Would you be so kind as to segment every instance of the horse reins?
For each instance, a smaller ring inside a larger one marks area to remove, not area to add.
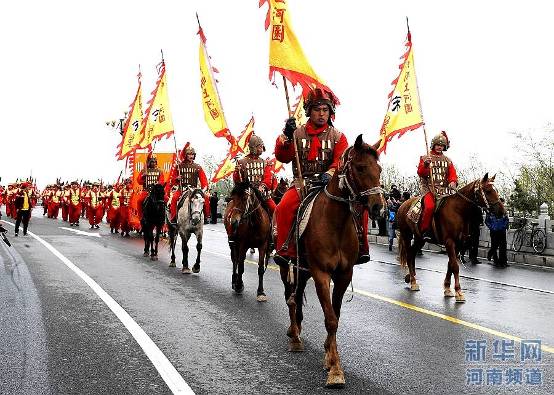
[[[497,205],[501,201],[498,199],[493,202],[489,202],[486,196],[479,180],[473,181],[473,186],[472,188],[473,194],[477,201],[476,202],[464,195],[458,190],[454,190],[456,194],[472,204],[478,207],[483,209],[488,212],[490,211],[490,207]],[[479,197],[483,201],[484,207],[479,204]]]

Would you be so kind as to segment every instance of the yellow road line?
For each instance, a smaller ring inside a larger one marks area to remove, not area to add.
[[[523,339],[519,337],[515,336],[476,324],[430,310],[390,298],[358,289],[354,289],[354,293],[392,304],[414,311],[447,321],[456,324],[468,327],[498,337],[514,341],[520,343]],[[541,351],[554,354],[554,348],[543,344],[541,344]],[[268,268],[272,270],[279,271],[279,267],[275,265],[268,265]],[[258,265],[258,263],[250,260],[244,260],[251,264]]]

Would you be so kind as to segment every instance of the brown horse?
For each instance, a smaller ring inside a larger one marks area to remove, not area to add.
[[[372,147],[364,143],[360,134],[353,146],[348,148],[344,153],[339,167],[323,191],[320,191],[313,204],[312,212],[304,232],[298,244],[299,263],[294,273],[294,283],[290,283],[289,267],[280,266],[281,277],[285,287],[285,298],[289,307],[290,325],[288,331],[290,351],[303,351],[303,346],[300,336],[303,317],[302,303],[305,287],[309,278],[313,277],[318,297],[324,313],[327,336],[324,346],[325,351],[324,362],[325,368],[329,370],[326,385],[330,387],[343,387],[345,380],[336,343],[336,338],[343,296],[352,279],[353,267],[357,259],[359,244],[352,212],[359,204],[369,210],[371,217],[377,217],[384,205],[383,192],[380,186],[381,167],[378,163],[377,145]],[[334,284],[331,297],[331,279]]]
[[[505,209],[493,184],[495,176],[489,178],[488,173],[480,180],[478,179],[457,190],[455,194],[445,197],[443,202],[433,215],[434,228],[436,232],[436,240],[432,243],[445,246],[449,257],[448,267],[444,281],[444,297],[450,297],[455,296],[456,302],[465,302],[465,296],[461,289],[459,278],[459,269],[458,254],[468,236],[471,214],[479,207],[491,212],[498,217],[505,215]],[[400,232],[399,241],[399,250],[401,266],[408,266],[409,272],[405,277],[405,281],[410,284],[411,291],[419,291],[419,285],[416,281],[415,262],[416,253],[422,248],[425,243],[415,223],[407,218],[407,213],[414,201],[421,197],[415,197],[403,203],[397,213],[398,228]],[[450,287],[451,277],[454,273],[454,295]]]
[[[270,237],[270,219],[263,199],[259,192],[247,183],[237,183],[231,193],[224,215],[224,225],[226,230],[231,251],[231,257],[233,265],[232,286],[236,293],[242,293],[244,287],[242,278],[246,253],[249,248],[258,248],[259,257],[258,262],[258,272],[259,282],[257,292],[257,301],[262,302],[267,301],[263,286],[263,278],[268,262],[270,251],[269,247]]]

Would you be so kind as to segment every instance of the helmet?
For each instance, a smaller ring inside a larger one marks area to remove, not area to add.
[[[335,106],[337,101],[333,94],[330,92],[325,91],[319,88],[314,89],[309,91],[303,105],[307,117],[311,116],[310,115],[310,111],[313,106],[324,104],[328,105],[330,110],[331,115],[335,115]]]
[[[435,145],[441,145],[445,148],[444,149],[443,151],[447,151],[449,147],[450,143],[445,131],[442,131],[441,133],[433,137],[431,141],[430,147],[432,150]]]
[[[189,145],[189,146],[185,148],[185,155],[192,154],[196,155],[196,151],[195,150],[192,146]]]
[[[265,146],[263,140],[258,136],[254,134],[251,137],[248,144],[248,147],[251,153],[252,153],[255,148],[261,145],[263,149],[264,152],[265,150]]]
[[[146,160],[148,168],[151,163],[157,166],[157,158],[155,154],[151,153],[149,153]]]

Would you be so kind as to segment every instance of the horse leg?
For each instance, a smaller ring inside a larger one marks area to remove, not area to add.
[[[182,273],[185,274],[190,274],[191,272],[188,265],[188,254],[189,250],[188,246],[188,242],[190,235],[186,234],[185,235],[181,234],[182,250],[183,257],[182,258]]]
[[[450,287],[451,281],[452,270],[453,266],[452,267],[450,256],[449,258],[445,278],[443,283],[443,287],[444,297],[453,297],[455,296]],[[463,255],[461,255],[461,259],[463,260]],[[458,256],[457,252],[455,256]]]
[[[408,249],[408,257],[407,262],[409,270],[409,274],[406,275],[405,280],[406,283],[410,283],[410,291],[419,291],[420,287],[416,279],[415,261],[417,253],[423,246],[425,242],[419,238],[415,237],[412,245]]]
[[[294,299],[294,305],[295,309],[294,314],[294,321],[290,323],[292,329],[289,344],[289,351],[296,352],[304,351],[304,347],[300,336],[302,328],[303,314],[303,302],[304,292],[307,282],[310,277],[310,272],[303,270],[299,270],[295,272],[296,276],[297,285],[294,293],[292,294],[291,299]]]
[[[329,387],[343,387],[345,382],[344,373],[340,365],[340,360],[336,344],[336,333],[338,326],[338,318],[334,310],[330,293],[330,275],[315,268],[312,273],[316,288],[316,290],[325,318],[325,325],[327,332],[327,337],[325,343],[327,356],[325,358],[329,367],[329,371],[326,386]],[[344,289],[341,294],[341,299],[344,292]]]
[[[257,302],[263,302],[267,301],[267,297],[264,291],[263,283],[263,279],[265,272],[265,268],[267,260],[267,256],[266,251],[268,247],[266,242],[263,246],[258,249],[259,254],[258,263],[258,274],[259,282],[257,292]]]
[[[243,280],[242,277],[244,270],[244,261],[246,257],[246,253],[247,251],[246,247],[245,247],[241,245],[238,249],[237,258],[238,258],[237,263],[237,272],[235,286],[235,292],[239,294],[243,292],[244,288]]]
[[[176,233],[176,228],[171,225],[168,225],[169,227],[170,244],[171,256],[171,260],[169,266],[170,267],[176,267],[175,260],[175,255]]]
[[[149,255],[149,250],[150,246],[148,234],[147,228],[146,230],[144,226],[143,228],[143,232],[144,248],[143,256],[146,257],[150,256]]]
[[[284,293],[285,301],[289,309],[289,316],[291,325],[289,327],[287,331],[287,336],[292,338],[293,334],[293,321],[295,324],[296,316],[296,304],[294,300],[294,296],[291,297],[293,288],[294,287],[293,278],[291,278],[291,272],[288,266],[279,266],[280,274],[282,282],[284,286]]]
[[[229,242],[229,244],[231,251],[231,258],[233,266],[232,277],[232,289],[235,290],[235,288],[237,273],[236,275],[237,269],[237,243],[235,242]]]
[[[153,261],[157,261],[158,259],[157,255],[158,247],[160,232],[161,230],[159,226],[155,225],[153,228],[152,238],[151,251],[151,260]]]
[[[192,269],[193,273],[199,273],[200,271],[200,258],[202,247],[202,238],[200,233],[200,236],[197,232],[196,236],[197,240],[196,250],[197,248],[197,255],[196,259],[195,264]]]
[[[462,303],[465,302],[465,296],[461,289],[459,278],[459,263],[457,258],[455,244],[453,240],[447,239],[445,245],[448,253],[449,259],[449,269],[454,275],[454,284],[455,298],[456,302]]]

